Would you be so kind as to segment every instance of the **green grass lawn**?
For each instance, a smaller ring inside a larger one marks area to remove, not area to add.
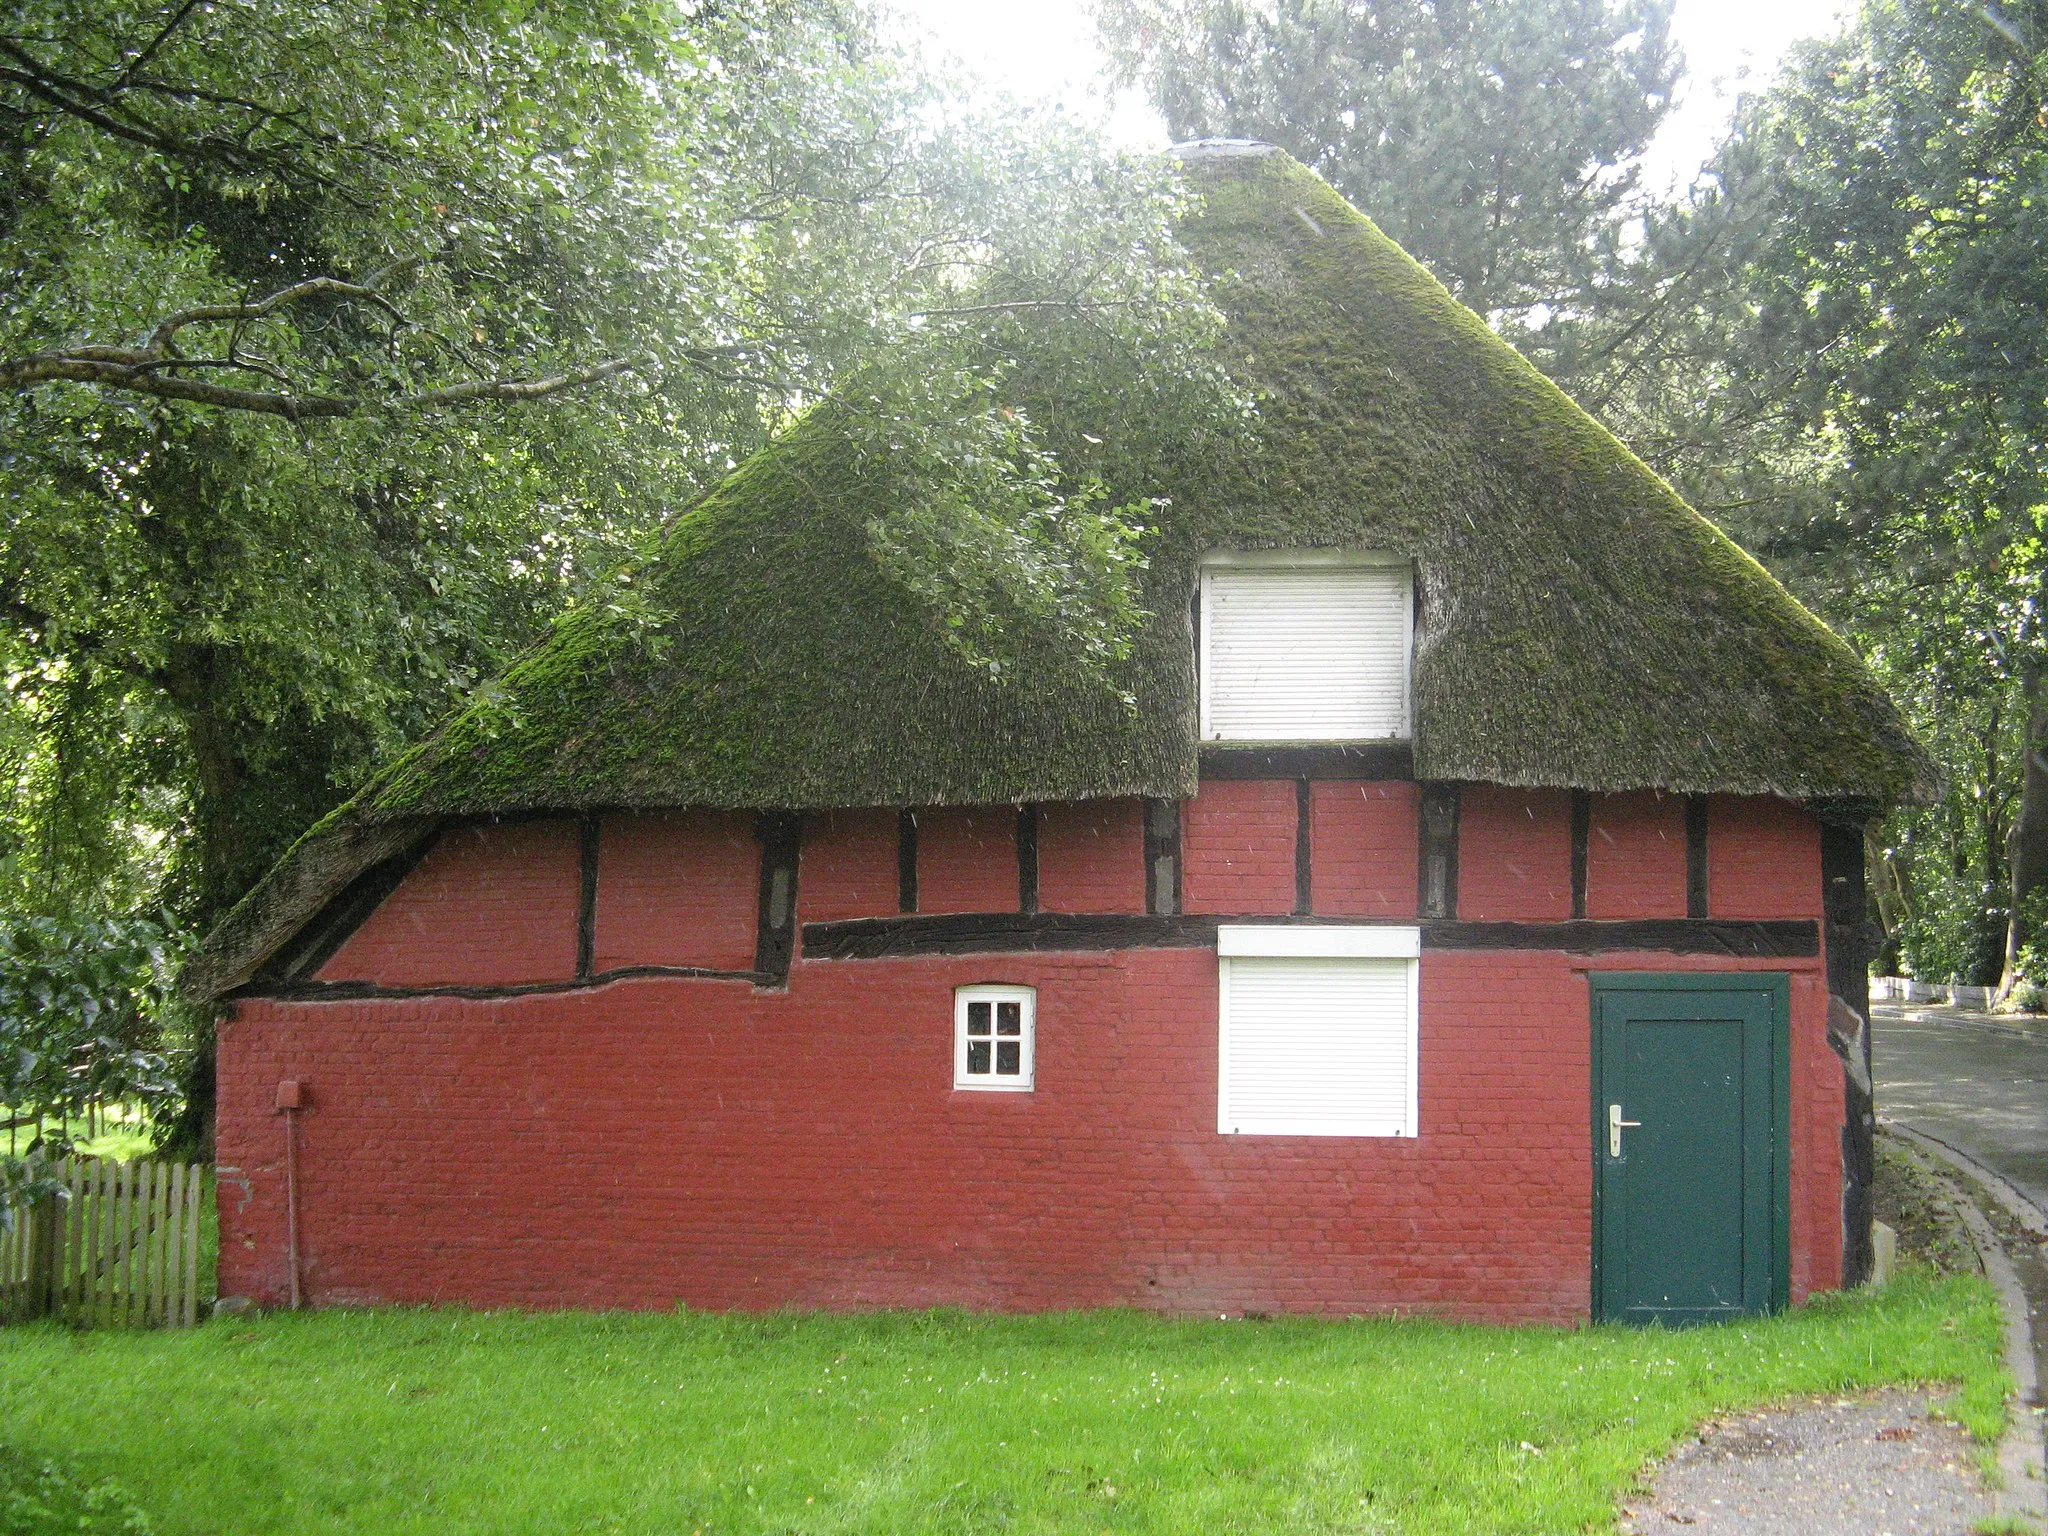
[[[52,1461],[80,1487],[125,1489],[157,1533],[536,1533],[1289,1532],[1540,1533],[1610,1529],[1616,1500],[1641,1468],[1704,1415],[1765,1400],[1912,1379],[1958,1381],[1957,1416],[1982,1437],[2003,1427],[1998,1311],[1982,1282],[1912,1272],[1877,1297],[1833,1298],[1779,1319],[1683,1332],[1505,1330],[1407,1321],[1173,1321],[1127,1312],[1017,1318],[933,1312],[851,1316],[333,1312],[226,1321],[178,1334],[69,1333],[44,1325],[0,1331],[0,1437],[17,1467]],[[74,1530],[131,1529],[111,1515]]]

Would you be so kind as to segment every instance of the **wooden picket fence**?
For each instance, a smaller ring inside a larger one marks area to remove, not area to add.
[[[200,1211],[204,1169],[183,1163],[79,1157],[59,1160],[47,1169],[66,1191],[17,1210],[10,1230],[0,1234],[0,1321],[53,1316],[78,1326],[127,1327],[192,1326],[198,1318]]]

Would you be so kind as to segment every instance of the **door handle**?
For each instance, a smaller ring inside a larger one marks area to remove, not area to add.
[[[1638,1128],[1642,1122],[1622,1119],[1622,1106],[1618,1103],[1612,1103],[1608,1106],[1609,1156],[1618,1159],[1622,1154],[1622,1131],[1627,1128]]]

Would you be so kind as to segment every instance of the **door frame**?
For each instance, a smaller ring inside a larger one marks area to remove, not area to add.
[[[1607,1098],[1604,1090],[1601,1007],[1604,993],[1636,991],[1761,992],[1767,997],[1771,1022],[1769,1136],[1771,1207],[1769,1312],[1781,1312],[1789,1305],[1790,1251],[1790,975],[1782,971],[1685,971],[1629,972],[1588,972],[1591,1041],[1592,1315],[1596,1322],[1611,1320],[1604,1292],[1603,1248],[1604,1224],[1602,1175],[1608,1129],[1605,1120]]]

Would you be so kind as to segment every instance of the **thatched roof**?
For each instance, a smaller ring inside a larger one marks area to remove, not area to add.
[[[1185,465],[1145,577],[1150,623],[1111,684],[1058,654],[994,681],[947,646],[933,617],[877,566],[863,531],[876,489],[824,408],[744,466],[674,525],[637,585],[662,618],[654,634],[594,610],[571,615],[478,704],[452,718],[315,832],[232,920],[212,978],[230,986],[308,910],[292,861],[349,866],[316,850],[367,826],[453,814],[601,807],[713,806],[779,809],[1189,795],[1197,784],[1194,676],[1186,614],[1200,554],[1216,547],[1334,546],[1390,551],[1414,558],[1424,594],[1415,665],[1415,771],[1420,778],[1614,790],[1646,787],[1892,802],[1931,784],[1930,763],[1854,652],[1314,173],[1266,146],[1207,144],[1182,151],[1203,206],[1183,237],[1218,282],[1229,362],[1259,400],[1260,432],[1241,453]]]

